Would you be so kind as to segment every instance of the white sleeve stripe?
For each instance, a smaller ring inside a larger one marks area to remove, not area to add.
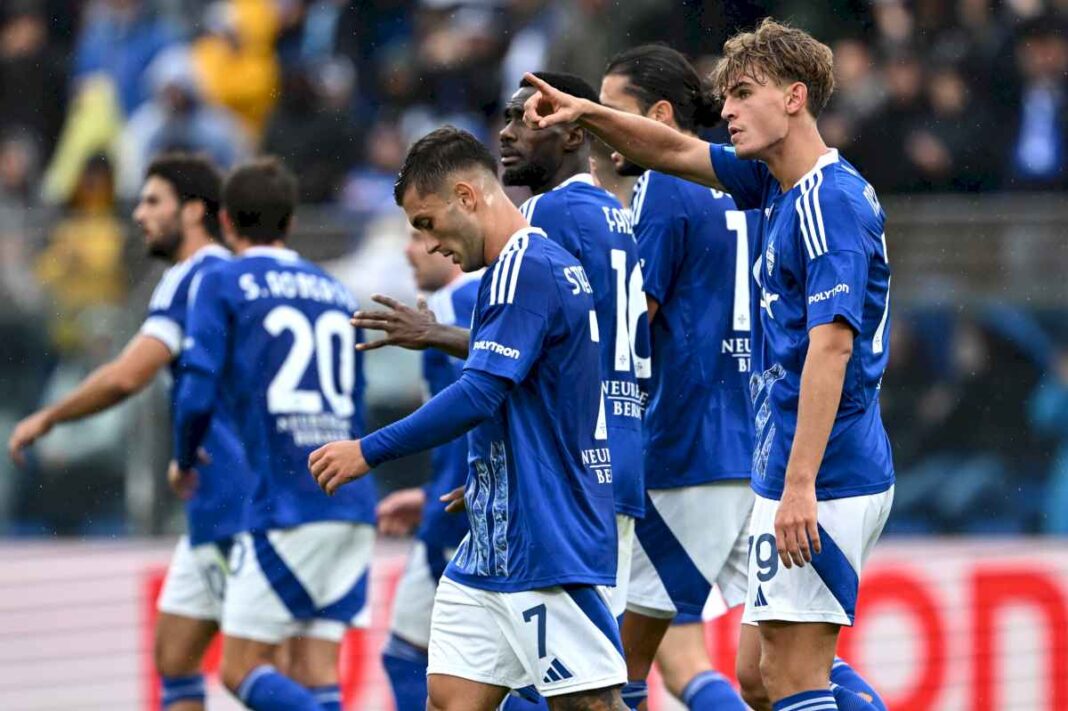
[[[637,224],[640,219],[643,208],[649,180],[649,173],[647,170],[638,180],[634,189],[634,196],[632,202],[632,224]]]
[[[798,221],[804,244],[810,260],[814,259],[815,257],[806,225],[802,206],[803,202],[803,196],[795,204],[795,209],[798,216]]]
[[[507,303],[513,303],[517,286],[519,273],[528,242],[528,236],[520,237],[521,245],[517,252],[511,272],[511,276],[507,299]]]
[[[515,251],[514,249],[507,252],[503,257],[501,261],[501,272],[498,289],[495,295],[495,303],[500,304],[505,303],[505,299],[512,267]]]
[[[142,335],[155,338],[163,343],[174,356],[179,355],[182,349],[183,329],[175,320],[162,316],[149,316],[142,325],[139,331]]]
[[[821,241],[816,221],[813,216],[814,211],[812,201],[815,196],[816,188],[821,180],[819,172],[802,183],[802,193],[798,200],[800,207],[799,216],[801,228],[811,260],[825,253],[825,243]],[[822,227],[822,219],[819,226]]]
[[[823,180],[822,170],[816,173],[816,183],[812,200],[814,208],[819,238],[822,244],[822,250],[824,254],[828,251],[828,247],[819,198],[819,193]]]

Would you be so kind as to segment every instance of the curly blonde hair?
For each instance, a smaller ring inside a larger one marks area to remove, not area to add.
[[[807,108],[814,117],[818,117],[827,104],[834,89],[833,54],[830,48],[804,31],[766,17],[754,31],[736,34],[725,42],[722,57],[717,61],[710,78],[716,93],[724,98],[728,89],[743,76],[748,76],[762,84],[770,80],[778,84],[800,82],[806,85],[808,91]]]

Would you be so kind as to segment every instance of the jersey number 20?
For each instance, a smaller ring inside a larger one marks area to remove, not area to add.
[[[293,342],[289,352],[269,385],[267,392],[267,409],[272,413],[320,414],[324,409],[324,396],[335,416],[348,417],[354,413],[355,362],[354,333],[347,317],[339,311],[326,311],[312,324],[302,312],[290,306],[278,306],[270,311],[264,321],[264,328],[274,337],[288,330],[293,336]],[[300,385],[314,357],[318,373],[319,390],[300,390]],[[337,359],[339,371],[337,379],[333,372],[335,342],[338,346]]]

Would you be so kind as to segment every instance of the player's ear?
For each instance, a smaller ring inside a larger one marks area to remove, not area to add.
[[[807,102],[807,86],[802,82],[793,82],[785,89],[785,107],[788,115],[794,115],[804,110]]]
[[[459,181],[454,186],[453,191],[454,197],[461,207],[466,210],[470,211],[474,209],[477,203],[477,193],[473,185],[466,181]]]
[[[650,118],[662,123],[675,123],[674,112],[674,108],[672,104],[666,100],[660,100],[651,106],[646,115]]]
[[[567,127],[566,133],[563,138],[563,147],[566,152],[573,152],[579,150],[585,145],[587,136],[586,129],[577,125],[572,125]]]
[[[202,223],[206,212],[204,203],[199,200],[188,200],[182,204],[181,211],[181,221],[183,225],[193,225]]]

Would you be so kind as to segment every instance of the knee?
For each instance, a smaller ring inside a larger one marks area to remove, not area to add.
[[[225,687],[236,695],[240,686],[245,680],[249,673],[259,666],[273,664],[273,659],[268,656],[261,656],[253,654],[237,645],[229,645],[224,643],[224,647],[219,670],[220,679]]]

